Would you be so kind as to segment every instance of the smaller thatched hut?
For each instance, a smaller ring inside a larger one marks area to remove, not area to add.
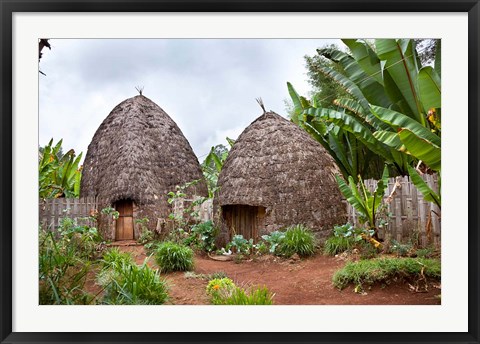
[[[196,180],[200,182],[186,190],[187,198],[198,196],[207,196],[207,189],[199,163],[189,143],[174,121],[156,104],[144,96],[140,95],[124,101],[117,105],[106,118],[96,132],[89,146],[84,164],[80,190],[81,196],[95,196],[98,200],[100,209],[113,206],[121,215],[112,225],[104,225],[101,229],[105,238],[112,240],[126,240],[139,238],[141,227],[135,225],[136,220],[149,218],[148,227],[153,230],[161,231],[173,208],[167,201],[168,192],[174,191],[177,186]]]
[[[294,224],[303,224],[315,231],[319,239],[324,239],[336,224],[346,223],[346,208],[334,177],[338,172],[338,168],[328,152],[306,132],[293,123],[273,112],[268,112],[259,117],[246,128],[236,141],[227,158],[218,179],[219,190],[216,195],[214,202],[221,234],[219,242],[228,242],[234,234],[241,234],[246,238],[258,239],[262,235]]]

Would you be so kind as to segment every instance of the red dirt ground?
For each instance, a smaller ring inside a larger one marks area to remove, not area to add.
[[[354,286],[350,286],[341,291],[334,287],[331,281],[333,273],[346,263],[338,258],[324,256],[319,254],[311,258],[298,260],[287,260],[272,256],[263,256],[237,263],[233,261],[217,261],[206,256],[196,255],[194,273],[177,272],[162,274],[169,284],[170,303],[177,305],[202,305],[209,304],[205,291],[208,280],[201,276],[218,272],[223,272],[234,281],[236,285],[242,286],[257,285],[261,286],[266,285],[270,291],[275,292],[274,304],[295,305],[332,305],[341,304],[356,305],[433,305],[440,304],[440,282],[429,281],[428,292],[413,292],[407,282],[396,282],[386,286],[376,285],[362,294],[353,292]],[[135,258],[138,263],[143,263],[146,256],[143,246],[121,246],[120,250],[130,252]],[[99,291],[99,287],[94,284],[93,273],[87,284],[87,289],[95,293]],[[156,267],[152,257],[148,264]]]

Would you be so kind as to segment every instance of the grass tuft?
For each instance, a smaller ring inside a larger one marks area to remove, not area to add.
[[[351,283],[357,286],[369,285],[381,282],[387,282],[394,278],[407,278],[417,279],[423,276],[436,279],[440,279],[441,275],[441,266],[440,261],[435,259],[411,258],[383,258],[379,259],[363,260],[348,263],[341,269],[335,272],[333,279],[333,285],[341,290]]]

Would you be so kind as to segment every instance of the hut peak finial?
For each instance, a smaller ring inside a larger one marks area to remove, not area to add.
[[[257,103],[259,104],[265,114],[266,112],[265,107],[262,99],[259,97],[260,98],[256,98]]]
[[[145,87],[141,86],[143,87],[137,86],[135,88],[139,93],[141,96],[144,88]]]

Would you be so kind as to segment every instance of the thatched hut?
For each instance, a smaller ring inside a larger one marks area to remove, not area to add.
[[[175,122],[156,104],[145,96],[139,95],[121,102],[108,115],[97,130],[88,148],[83,169],[80,196],[97,196],[100,209],[113,206],[120,214],[120,218],[110,225],[103,224],[101,229],[105,238],[112,240],[121,240],[136,239],[140,234],[140,226],[135,225],[135,219],[149,218],[148,227],[153,230],[160,231],[168,220],[168,215],[173,211],[167,201],[167,193],[175,190],[176,186],[195,180],[202,181],[186,190],[187,197],[207,196],[207,189],[199,163],[189,143]]]
[[[334,176],[339,171],[334,161],[324,148],[307,133],[296,125],[275,113],[267,112],[250,124],[237,139],[224,164],[218,180],[219,189],[214,202],[221,231],[219,242],[226,242],[235,234],[241,234],[246,238],[258,239],[262,235],[294,224],[304,224],[313,230],[321,241],[328,235],[334,225],[346,223],[346,208]]]

